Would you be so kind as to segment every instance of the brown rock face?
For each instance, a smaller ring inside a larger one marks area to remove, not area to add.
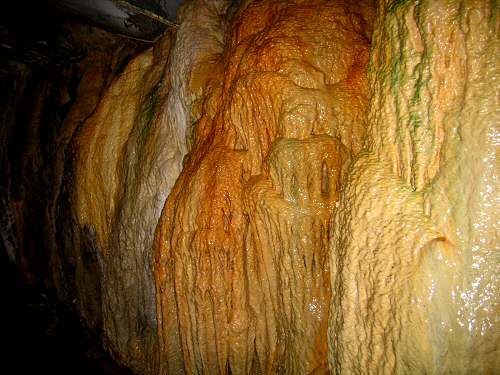
[[[167,373],[183,370],[188,373],[319,373],[328,371],[326,330],[330,296],[328,253],[328,234],[330,217],[337,199],[342,176],[353,154],[360,150],[366,128],[367,88],[366,76],[369,48],[371,9],[368,3],[351,4],[322,1],[302,3],[266,1],[252,3],[240,8],[231,27],[222,63],[221,84],[213,83],[195,133],[195,143],[182,172],[166,203],[158,229],[155,267],[161,356]]]

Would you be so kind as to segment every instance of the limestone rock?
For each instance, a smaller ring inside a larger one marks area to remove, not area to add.
[[[158,361],[155,289],[152,272],[152,245],[155,228],[166,198],[182,167],[182,161],[187,150],[186,135],[191,123],[191,106],[202,93],[203,81],[197,91],[190,89],[189,76],[199,80],[198,66],[209,63],[220,50],[221,22],[217,22],[217,11],[207,6],[200,12],[196,6],[203,6],[203,1],[186,6],[180,18],[180,26],[173,37],[168,34],[153,47],[134,58],[115,79],[100,101],[99,106],[83,125],[75,140],[74,186],[72,200],[80,228],[93,244],[102,277],[100,283],[104,343],[117,360],[140,373],[157,373],[160,365]]]
[[[495,2],[473,1],[227,0],[190,0],[179,10],[178,25],[149,48],[100,32],[78,35],[96,45],[84,60],[58,71],[21,68],[15,78],[3,85],[12,95],[0,95],[0,176],[5,182],[0,185],[0,248],[29,280],[43,279],[45,286],[56,290],[60,300],[73,307],[86,328],[100,336],[106,349],[122,364],[141,374],[492,374],[500,372],[499,352],[498,145],[499,13]]]

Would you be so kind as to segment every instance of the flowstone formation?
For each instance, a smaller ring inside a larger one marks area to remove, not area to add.
[[[499,242],[498,147],[500,143],[498,94],[499,12],[495,2],[469,1],[191,0],[180,8],[176,26],[148,48],[94,29],[99,46],[82,61],[62,70],[24,72],[10,82],[12,97],[0,96],[2,129],[1,175],[8,182],[0,187],[2,248],[28,279],[43,279],[79,316],[85,327],[101,337],[103,345],[117,361],[139,374],[491,374],[499,373]]]
[[[164,373],[183,371],[187,373],[328,373],[326,333],[330,295],[328,255],[328,234],[330,218],[339,192],[340,182],[351,159],[361,148],[366,126],[367,90],[366,74],[370,44],[372,9],[369,3],[295,2],[258,1],[239,7],[227,33],[224,54],[219,61],[219,76],[212,83],[194,134],[193,146],[182,172],[166,203],[158,228],[155,264],[161,358]]]
[[[370,89],[369,129],[366,146],[352,166],[343,184],[338,208],[332,222],[330,263],[333,297],[331,302],[329,332],[331,370],[337,374],[492,374],[500,372],[499,349],[499,287],[498,276],[500,269],[499,234],[498,149],[500,139],[498,95],[499,14],[497,5],[484,1],[443,2],[439,1],[403,2],[380,1],[378,7],[372,40],[372,51],[369,71]]]
[[[203,81],[198,84],[202,86],[197,91],[188,89],[187,77],[196,77],[204,64],[220,51],[221,21],[217,21],[222,9],[206,6],[200,10],[203,2],[194,2],[178,16],[181,24],[173,38],[169,33],[151,48],[134,58],[115,79],[101,99],[99,106],[82,126],[74,141],[74,186],[71,197],[83,236],[89,237],[102,275],[99,284],[102,314],[102,333],[104,344],[117,360],[140,373],[159,373],[155,292],[152,270],[152,246],[155,228],[166,198],[182,168],[182,161],[187,149],[186,134],[191,121],[191,108],[202,93]]]

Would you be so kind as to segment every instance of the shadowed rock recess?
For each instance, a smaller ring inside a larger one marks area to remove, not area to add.
[[[17,65],[16,72],[1,84],[10,94],[1,96],[1,250],[29,281],[55,291],[60,301],[72,307],[85,328],[97,335],[114,360],[140,374],[500,374],[500,273],[499,224],[500,210],[498,149],[500,145],[499,78],[500,11],[495,1],[473,1],[189,0],[179,9],[176,26],[148,48],[98,30],[85,31],[90,48],[84,59],[65,68],[43,70]]]

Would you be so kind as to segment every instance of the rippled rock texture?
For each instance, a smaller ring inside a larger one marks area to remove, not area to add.
[[[372,41],[372,52],[369,72],[371,93],[366,146],[351,168],[342,185],[339,206],[331,223],[330,264],[333,294],[329,328],[331,369],[338,374],[492,374],[500,372],[499,349],[499,239],[498,150],[500,135],[498,126],[499,30],[498,8],[490,2],[448,2],[434,1],[412,2],[383,2],[379,3]]]
[[[82,127],[75,141],[74,186],[72,198],[80,227],[94,246],[101,275],[100,287],[104,343],[118,360],[138,372],[158,373],[156,307],[152,268],[152,244],[156,225],[165,201],[182,167],[182,161],[187,149],[186,136],[191,120],[191,105],[201,95],[203,82],[198,83],[201,87],[198,91],[190,90],[188,78],[203,69],[202,65],[222,49],[218,40],[221,28],[217,19],[219,9],[212,7],[199,8],[204,3],[194,3],[181,14],[181,25],[174,37],[167,35],[152,48],[134,58],[116,78],[101,99],[99,106]]]
[[[181,7],[177,27],[140,54],[137,46],[113,42],[72,70],[39,82],[41,96],[30,105],[19,102],[32,100],[22,86],[33,79],[23,76],[11,85],[16,95],[2,102],[6,108],[34,108],[21,129],[8,110],[3,115],[2,141],[10,150],[2,153],[2,174],[10,183],[2,187],[2,247],[27,275],[47,278],[62,300],[72,304],[86,327],[99,334],[106,349],[121,363],[141,374],[492,374],[500,372],[498,312],[499,275],[498,222],[498,58],[499,12],[494,3],[483,1],[253,1],[193,0]],[[55,96],[59,108],[68,103],[55,133],[37,130],[41,111]],[[35,257],[48,259],[44,270],[33,267]],[[57,85],[70,88],[69,97],[55,95]],[[26,134],[25,147],[19,152],[12,144]]]
[[[341,179],[351,158],[361,147],[366,125],[367,91],[366,75],[369,52],[371,8],[365,4],[352,5],[349,13],[343,4],[327,2],[299,3],[265,1],[251,3],[239,10],[228,35],[219,80],[213,83],[196,130],[194,145],[182,172],[167,201],[158,229],[155,268],[160,328],[162,362],[169,374],[182,370],[188,373],[298,373],[327,372],[327,323],[330,295],[330,278],[328,262],[328,230]]]

